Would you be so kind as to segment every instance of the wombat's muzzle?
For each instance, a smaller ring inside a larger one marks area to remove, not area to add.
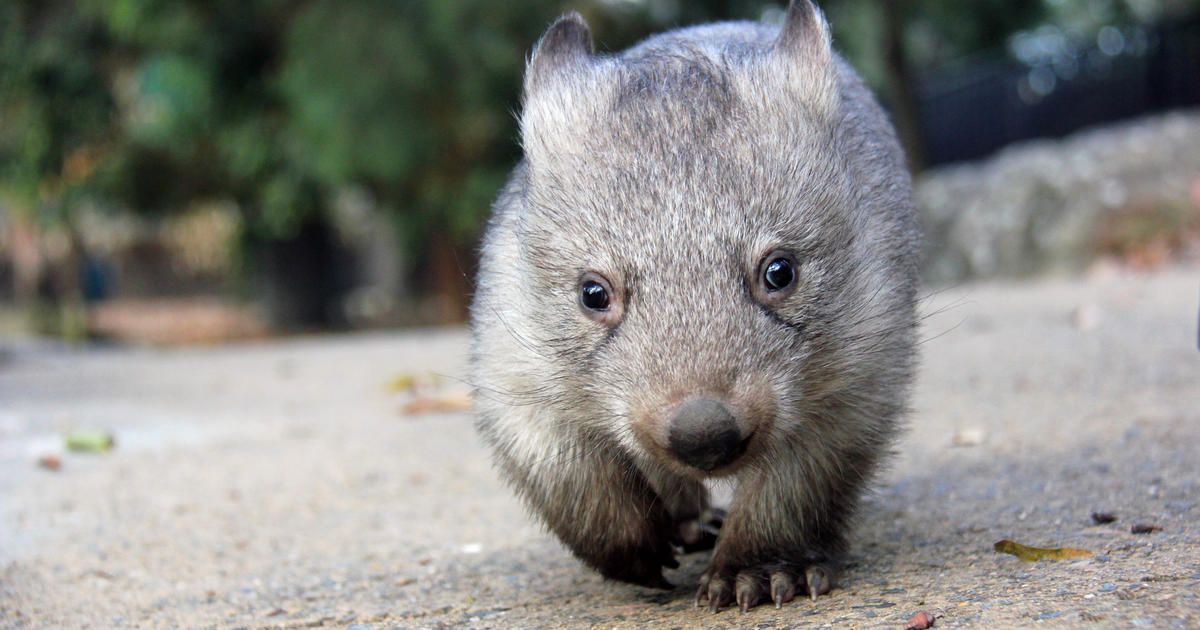
[[[670,450],[679,460],[704,472],[711,472],[733,462],[745,452],[749,436],[745,435],[734,416],[722,402],[706,398],[697,398],[685,402],[676,409],[669,423],[668,442]]]

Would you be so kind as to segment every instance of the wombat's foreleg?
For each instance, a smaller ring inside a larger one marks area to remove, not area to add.
[[[673,568],[678,566],[671,543],[674,538],[674,520],[657,494],[628,456],[613,448],[598,444],[570,448],[535,463],[518,461],[510,456],[500,458],[505,473],[558,537],[583,561],[606,577],[650,587],[669,589],[674,587],[662,577],[662,566]]]
[[[852,466],[841,469],[832,466],[818,474],[804,468],[822,465],[810,458],[796,457],[791,465],[780,465],[788,459],[780,458],[774,467],[757,467],[744,472],[709,566],[701,578],[696,598],[697,605],[707,603],[712,611],[735,602],[744,611],[769,598],[779,607],[799,593],[807,593],[814,599],[830,591],[836,581],[838,560],[846,546],[844,533],[863,477]]]

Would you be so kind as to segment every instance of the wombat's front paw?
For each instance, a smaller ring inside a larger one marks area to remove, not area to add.
[[[610,548],[606,548],[584,557],[603,575],[608,578],[657,589],[671,590],[675,587],[662,576],[662,568],[678,568],[679,564],[674,555],[674,550],[666,536],[656,536],[639,546]]]
[[[696,599],[696,607],[707,603],[711,611],[715,613],[725,606],[736,602],[743,613],[769,597],[778,608],[793,599],[797,593],[808,593],[815,603],[818,596],[829,593],[836,581],[836,567],[833,562],[817,561],[800,563],[782,562],[740,567],[728,566],[718,566],[715,560],[700,578]]]

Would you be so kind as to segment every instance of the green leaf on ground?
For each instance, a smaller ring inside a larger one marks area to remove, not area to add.
[[[1040,560],[1051,560],[1055,561],[1067,559],[1094,556],[1092,552],[1084,549],[1070,548],[1042,548],[1029,546],[1006,539],[996,542],[993,547],[995,552],[1014,555],[1023,561],[1032,562]]]
[[[67,449],[71,451],[94,452],[104,452],[112,449],[114,442],[112,434],[106,431],[86,429],[72,431],[65,436],[65,444]]]

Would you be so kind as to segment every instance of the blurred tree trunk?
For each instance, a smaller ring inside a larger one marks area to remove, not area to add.
[[[467,267],[466,253],[456,246],[445,230],[436,230],[434,234],[429,252],[430,275],[433,283],[432,288],[437,300],[436,317],[440,323],[457,323],[466,321],[469,311],[469,271]]]
[[[46,233],[36,223],[14,212],[9,218],[9,253],[13,274],[13,297],[15,303],[27,319],[30,330],[40,335],[55,336],[75,341],[86,339],[88,335],[86,304],[81,280],[85,262],[88,258],[82,239],[71,221],[67,219],[58,227],[65,239],[65,247],[52,256],[46,244]]]
[[[38,288],[44,273],[45,263],[41,249],[39,233],[32,222],[15,212],[8,214],[7,239],[7,248],[13,273],[13,295],[17,304],[23,306],[30,304],[37,298]]]
[[[338,259],[337,244],[333,229],[324,218],[314,218],[305,222],[293,237],[264,239],[257,244],[257,255],[260,259],[260,294],[269,325],[277,332],[296,332],[344,326],[340,302],[343,292],[343,284],[340,280],[341,263]]]
[[[919,103],[916,91],[916,80],[906,48],[904,38],[908,15],[912,4],[911,0],[884,0],[883,9],[887,79],[894,121],[900,141],[906,152],[909,168],[913,174],[919,173],[925,167],[925,157],[921,133]]]

